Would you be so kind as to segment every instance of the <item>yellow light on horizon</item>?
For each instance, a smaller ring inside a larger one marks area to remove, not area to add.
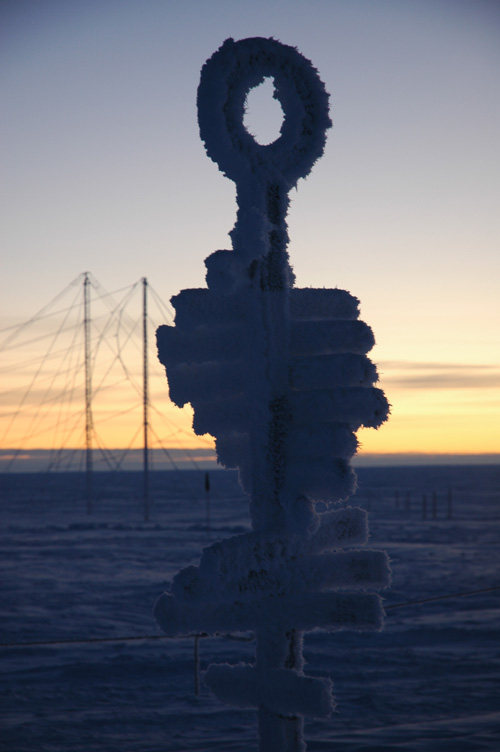
[[[493,365],[484,366],[443,364],[437,365],[415,362],[392,363],[382,361],[380,368],[382,375],[381,386],[392,405],[392,412],[388,422],[377,430],[361,429],[358,433],[361,454],[399,454],[403,453],[460,454],[498,453],[500,449],[500,371]],[[66,448],[83,448],[85,443],[85,415],[83,385],[80,373],[71,404],[59,402],[53,397],[46,398],[45,390],[54,376],[48,368],[24,402],[19,381],[4,379],[3,392],[0,396],[0,437],[12,421],[12,425],[0,441],[0,448],[20,450]],[[134,355],[131,373],[135,387],[124,381],[121,371],[100,386],[104,365],[94,373],[95,394],[91,404],[96,435],[92,445],[113,449],[140,448],[143,442],[142,409],[140,358]],[[164,369],[152,358],[150,381],[150,446],[189,449],[215,447],[211,436],[197,437],[192,430],[192,410],[189,405],[180,410],[170,402]]]
[[[500,449],[500,388],[482,388],[416,389],[388,386],[386,392],[392,405],[390,419],[376,431],[372,429],[362,429],[357,433],[360,444],[360,453],[391,453],[472,454],[499,453]]]

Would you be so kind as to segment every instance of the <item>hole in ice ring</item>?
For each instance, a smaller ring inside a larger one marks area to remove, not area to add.
[[[246,129],[259,145],[267,145],[274,142],[280,135],[280,131],[283,120],[283,112],[279,103],[274,96],[274,79],[266,77],[262,83],[250,90],[246,98],[243,122]]]

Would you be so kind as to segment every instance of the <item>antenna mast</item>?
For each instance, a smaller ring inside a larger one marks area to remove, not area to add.
[[[144,276],[142,280],[143,284],[143,426],[144,430],[143,451],[143,472],[144,480],[143,491],[144,513],[144,520],[148,522],[149,516],[149,478],[148,435],[149,423],[148,418],[149,402],[148,387],[149,389],[148,378],[148,347],[147,324],[147,280]]]
[[[85,273],[84,278],[84,339],[85,361],[85,409],[86,423],[85,427],[86,447],[86,490],[87,512],[89,515],[93,510],[92,469],[92,431],[93,427],[91,403],[92,397],[92,383],[91,364],[90,341],[90,292],[89,288],[90,284],[89,273]]]

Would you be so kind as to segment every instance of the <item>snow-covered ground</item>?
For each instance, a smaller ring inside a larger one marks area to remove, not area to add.
[[[368,509],[372,546],[390,552],[394,583],[385,596],[386,626],[382,633],[307,634],[304,649],[308,674],[333,679],[338,712],[326,721],[306,721],[305,734],[308,751],[392,750],[474,752],[500,748],[500,590],[404,606],[407,602],[500,586],[500,467],[376,468],[358,470],[360,489],[351,502]],[[179,568],[198,563],[202,546],[250,529],[247,503],[232,472],[211,472],[209,531],[203,471],[154,473],[150,521],[142,521],[140,473],[95,474],[95,513],[86,515],[83,478],[75,474],[1,476],[0,642],[10,643],[161,635],[152,617],[153,603]],[[195,696],[194,639],[157,639],[1,647],[1,750],[8,752],[87,752],[97,750],[111,752],[249,751],[258,749],[255,713],[227,708],[215,700],[201,682],[199,695]],[[252,662],[255,646],[250,634],[199,640],[201,674],[210,662]],[[448,487],[452,493],[452,516],[448,518]],[[427,516],[423,519],[422,494],[427,496]],[[436,493],[436,520],[433,516],[432,493]]]

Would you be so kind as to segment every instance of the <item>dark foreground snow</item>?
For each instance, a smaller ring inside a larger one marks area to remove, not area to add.
[[[316,633],[305,636],[307,674],[332,678],[338,710],[328,721],[306,721],[305,734],[309,751],[391,750],[473,752],[497,750],[500,733],[500,590],[397,608],[391,606],[413,600],[500,586],[500,469],[496,467],[360,469],[360,491],[351,501],[369,510],[372,544],[387,551],[392,559],[393,585],[385,595],[386,626],[382,634]],[[155,473],[150,522],[142,522],[140,474],[97,475],[95,514],[86,516],[82,477],[74,475],[1,475],[0,639],[1,643],[99,638],[160,634],[151,614],[154,602],[179,568],[198,562],[202,546],[249,529],[248,507],[232,473],[211,472],[210,531],[206,531],[206,503],[203,472]],[[1,750],[8,752],[54,752],[102,750],[108,752],[252,751],[258,749],[255,713],[230,709],[218,703],[201,683],[200,696],[194,694],[193,639],[162,639],[155,641],[105,642],[0,648]],[[255,645],[248,633],[243,640],[208,638],[199,641],[201,672],[212,662],[252,662]],[[452,488],[452,518],[448,520],[447,489]],[[427,519],[422,519],[422,493],[427,495]],[[436,520],[432,513],[432,491],[437,492]]]

